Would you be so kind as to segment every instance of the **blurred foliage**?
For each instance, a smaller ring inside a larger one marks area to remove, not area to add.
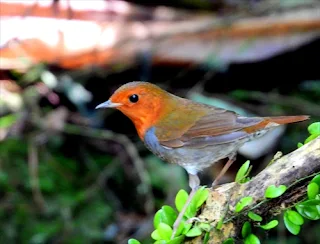
[[[52,148],[39,148],[40,157],[38,170],[39,172],[39,185],[45,201],[43,206],[37,205],[32,194],[32,189],[27,157],[28,151],[28,146],[26,141],[17,139],[9,139],[1,143],[0,157],[1,159],[1,168],[0,181],[1,189],[0,228],[1,232],[0,237],[0,243],[45,243],[53,238],[62,240],[68,240],[68,243],[87,243],[97,240],[101,240],[103,236],[103,228],[110,220],[112,216],[112,206],[105,201],[102,192],[97,191],[96,193],[89,196],[86,191],[87,185],[94,183],[92,177],[82,177],[79,173],[79,165],[73,160],[63,155]],[[104,157],[103,161],[96,158],[92,161],[96,163],[96,171],[100,170],[109,162],[108,157]],[[88,176],[93,173],[93,169],[89,169]],[[54,155],[48,152],[49,149],[54,150]]]

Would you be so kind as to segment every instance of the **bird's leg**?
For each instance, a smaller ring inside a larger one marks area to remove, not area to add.
[[[222,169],[219,174],[216,178],[212,184],[212,188],[216,185],[217,185],[219,181],[227,171],[232,164],[236,159],[236,155],[232,154],[234,155],[229,156],[228,162],[226,163]]]
[[[200,181],[197,175],[194,175],[189,173],[189,185],[191,189],[191,191],[185,204],[183,208],[180,212],[173,226],[173,230],[172,234],[171,239],[173,239],[179,226],[188,207],[191,201],[200,185]]]

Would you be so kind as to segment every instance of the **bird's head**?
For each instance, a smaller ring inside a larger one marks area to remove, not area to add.
[[[119,110],[132,120],[139,134],[140,138],[143,138],[145,131],[154,125],[154,124],[161,115],[165,104],[167,100],[169,100],[172,95],[163,90],[157,86],[147,82],[131,82],[122,86],[116,90],[109,100],[97,106],[96,109],[101,108],[115,108]]]

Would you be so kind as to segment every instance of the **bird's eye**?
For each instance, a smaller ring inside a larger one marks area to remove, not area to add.
[[[139,100],[139,96],[136,94],[134,94],[129,97],[130,102],[135,103]]]

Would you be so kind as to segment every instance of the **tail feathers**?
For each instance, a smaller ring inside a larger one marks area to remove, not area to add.
[[[282,116],[272,117],[266,118],[267,121],[279,124],[285,124],[297,122],[303,121],[309,119],[309,116],[305,115],[300,115],[296,116]]]
[[[252,133],[256,131],[261,130],[265,128],[278,126],[279,125],[286,124],[303,121],[309,119],[309,116],[305,115],[299,115],[297,116],[286,116],[268,117],[264,117],[262,121],[259,123],[255,125],[245,128],[243,129],[248,133]]]

